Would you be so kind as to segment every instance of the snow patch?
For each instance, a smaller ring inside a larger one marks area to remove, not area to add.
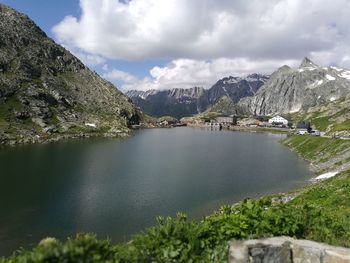
[[[332,97],[328,100],[333,101],[337,100],[336,99],[335,97]]]
[[[331,81],[336,79],[336,78],[328,74],[326,74],[326,78]]]
[[[327,179],[333,177],[340,172],[336,171],[334,172],[328,172],[320,175],[316,177],[311,179],[310,181],[317,181]]]
[[[226,87],[223,86],[222,88],[227,96],[227,97],[231,97],[230,96],[226,88]]]
[[[323,82],[323,80],[318,80],[320,81],[316,81],[309,85],[308,84],[308,88],[312,88],[311,89],[316,87],[322,84]]]
[[[339,72],[343,71],[343,69],[342,68],[334,67],[336,66],[331,66],[331,68]]]
[[[289,112],[289,113],[293,113],[298,112],[301,110],[301,105],[296,105],[296,106],[292,108]]]
[[[306,70],[309,71],[313,71],[317,68],[311,66],[309,67],[303,67],[302,69],[298,69],[298,72],[302,72]]]
[[[85,123],[86,126],[96,128],[97,127],[95,123]]]
[[[350,71],[346,71],[342,72],[339,76],[346,79],[350,80]]]
[[[229,80],[224,80],[223,83],[226,84],[232,84],[237,83],[243,79],[239,78],[231,77],[233,78],[227,79]]]

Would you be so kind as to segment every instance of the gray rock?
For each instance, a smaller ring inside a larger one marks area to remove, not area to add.
[[[19,111],[15,110],[14,113],[14,114],[17,119],[23,119],[21,120],[28,119],[30,117],[30,113],[27,111]]]
[[[350,90],[350,81],[346,75],[349,71],[331,67],[327,68],[323,68],[310,61],[308,58],[305,58],[297,70],[294,70],[287,66],[283,66],[273,73],[268,81],[259,90],[253,97],[248,97],[241,100],[237,106],[237,111],[243,114],[260,115],[284,114],[299,111],[299,110],[322,104],[329,101],[335,100],[348,94]]]
[[[289,237],[272,237],[274,238],[240,241],[231,241],[229,248],[229,263],[251,263],[266,262],[301,263],[337,263],[350,262],[350,249],[332,246],[322,243],[305,240],[296,240]]]
[[[47,125],[43,119],[41,118],[35,117],[37,118],[33,118],[31,119],[33,123],[37,124],[38,125],[43,128],[47,126]]]
[[[178,118],[186,116],[190,116],[204,111],[218,102],[219,99],[225,96],[229,98],[233,103],[237,103],[242,98],[254,95],[264,83],[268,80],[269,76],[257,74],[251,74],[244,78],[230,76],[219,80],[209,89],[205,89],[200,87],[196,87],[188,89],[182,89],[178,88],[170,90],[157,91],[155,90],[143,91],[131,90],[126,93],[139,107],[147,113],[158,117],[168,115]]]

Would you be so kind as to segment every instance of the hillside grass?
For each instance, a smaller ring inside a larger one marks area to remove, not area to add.
[[[317,118],[312,118],[312,120],[311,122],[314,127],[318,130],[322,131],[326,131],[327,129],[331,124],[331,121],[330,123],[329,117],[315,117]]]
[[[333,125],[331,129],[333,131],[339,131],[350,130],[350,120],[347,120],[343,122],[338,124],[338,123]]]
[[[350,131],[350,107],[349,109],[350,102],[350,98],[348,95],[347,97],[343,97],[335,101],[330,102],[317,106],[310,108],[306,111],[305,110],[287,115],[295,123],[303,121],[310,121],[312,128],[331,134],[338,132]]]
[[[310,185],[293,193],[294,199],[286,203],[281,202],[285,196],[278,195],[265,197],[254,200],[247,199],[237,204],[222,206],[219,211],[198,221],[189,221],[184,214],[179,213],[176,218],[157,218],[158,226],[148,229],[132,238],[131,242],[119,244],[113,244],[108,240],[99,240],[92,234],[80,234],[63,242],[53,239],[47,239],[43,241],[35,248],[29,251],[23,250],[16,252],[12,257],[0,259],[0,263],[29,262],[227,262],[228,241],[234,239],[241,239],[256,238],[285,235],[297,238],[303,238],[335,245],[350,247],[350,171],[346,171],[334,177],[317,184]],[[322,152],[337,152],[344,147],[349,147],[344,141],[310,136],[293,136],[283,142],[293,148],[305,158],[311,161]]]
[[[346,140],[334,139],[322,137],[303,135],[297,135],[295,136],[291,136],[284,140],[283,139],[283,143],[295,151],[304,158],[314,163],[324,162],[330,159],[335,157],[340,154],[345,150],[350,148],[350,141]]]

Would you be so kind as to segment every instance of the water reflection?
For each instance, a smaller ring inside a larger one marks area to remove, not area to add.
[[[125,140],[97,140],[64,142],[45,145],[35,145],[5,149],[0,151],[0,164],[2,168],[0,190],[0,254],[5,254],[20,246],[33,245],[43,237],[52,236],[63,238],[79,231],[95,232],[101,237],[109,236],[114,241],[127,240],[131,234],[155,223],[155,217],[159,215],[174,215],[178,211],[186,212],[192,217],[200,217],[210,212],[222,204],[235,202],[247,196],[254,197],[265,193],[280,192],[300,185],[310,177],[306,163],[278,142],[280,135],[247,133],[187,128],[140,130],[132,137]]]

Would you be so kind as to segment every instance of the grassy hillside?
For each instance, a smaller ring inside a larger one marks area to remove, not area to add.
[[[215,113],[227,115],[231,115],[236,114],[236,108],[235,104],[231,99],[226,96],[223,96],[211,107],[204,113]]]
[[[312,107],[306,110],[291,114],[290,118],[297,122],[304,120],[310,121],[313,128],[326,132],[329,135],[335,134],[339,134],[345,136],[350,136],[350,97],[344,97],[334,101],[330,101],[326,103],[316,107]]]
[[[288,195],[271,196],[253,200],[247,199],[238,204],[224,206],[218,211],[200,221],[188,221],[185,215],[180,214],[175,218],[158,218],[158,226],[146,230],[142,233],[137,235],[128,243],[113,245],[109,240],[99,240],[92,234],[79,235],[62,243],[54,239],[45,239],[37,247],[30,251],[21,251],[9,258],[0,260],[0,262],[158,262],[227,262],[227,241],[234,239],[242,239],[284,235],[324,242],[335,245],[350,247],[350,185],[350,171],[348,170],[328,180],[312,185]],[[304,136],[295,136],[287,139],[284,143],[292,147],[305,158],[313,162],[322,163],[321,153],[324,152],[326,161],[340,154],[344,149],[349,147],[348,142],[324,138]],[[284,200],[290,200],[287,204]]]
[[[295,151],[304,158],[311,162],[311,168],[314,172],[318,174],[323,173],[330,171],[345,171],[350,169],[350,140],[333,139],[329,138],[308,136],[291,136],[284,140],[283,143]]]
[[[32,143],[71,137],[83,137],[100,135],[107,136],[123,136],[127,134],[131,125],[140,124],[142,115],[139,109],[122,93],[114,86],[86,67],[82,62],[63,47],[57,44],[51,39],[27,16],[15,10],[0,3],[0,41],[1,45],[0,60],[0,144]]]

